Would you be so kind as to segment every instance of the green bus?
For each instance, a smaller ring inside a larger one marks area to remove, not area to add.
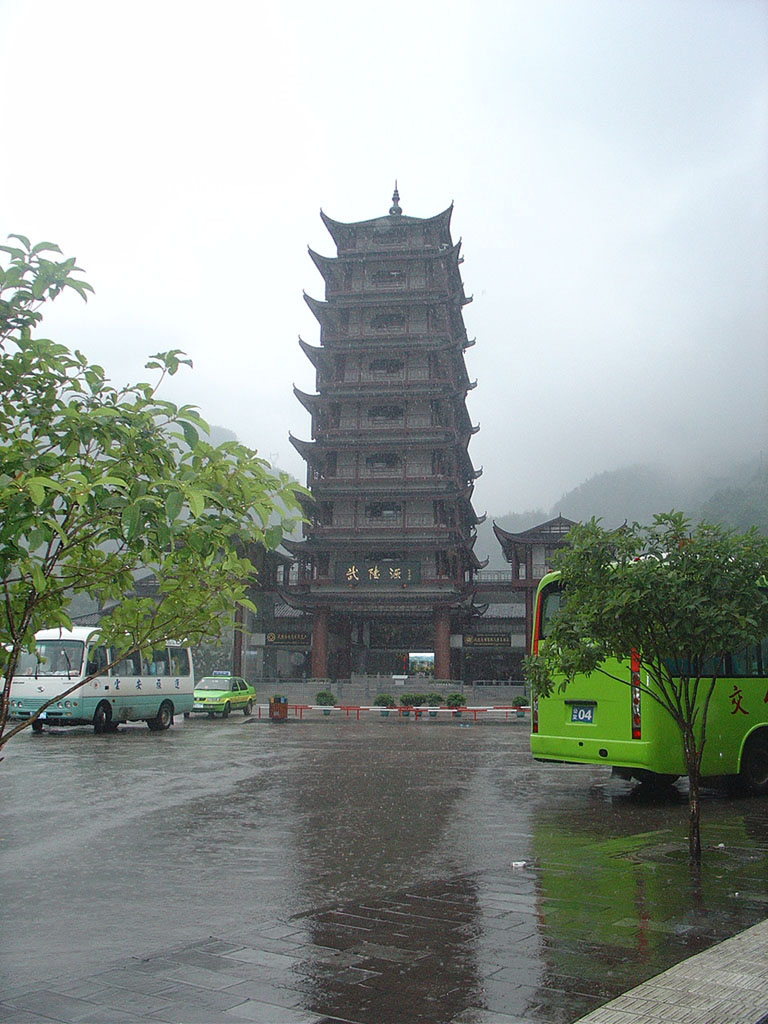
[[[530,750],[536,760],[565,763],[602,764],[612,767],[620,777],[651,783],[670,782],[686,774],[682,738],[673,718],[648,693],[640,662],[633,656],[630,660],[605,662],[606,671],[627,681],[625,686],[598,670],[588,675],[577,676],[564,692],[554,691],[546,697],[532,698]],[[761,643],[729,653],[711,698],[701,770],[702,778],[735,777],[751,792],[768,793],[768,636]],[[535,656],[563,599],[559,572],[546,574],[537,588],[531,653]]]

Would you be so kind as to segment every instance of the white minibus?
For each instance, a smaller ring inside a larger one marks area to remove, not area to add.
[[[98,641],[98,633],[91,627],[76,627],[71,630],[55,629],[36,632],[36,647],[33,653],[22,652],[12,681],[10,707],[10,718],[20,720],[31,718],[43,705],[48,705],[31,725],[34,732],[41,732],[46,725],[53,726],[92,724],[96,733],[112,732],[123,722],[144,720],[152,731],[168,730],[176,714],[189,714],[193,705],[194,678],[191,654],[188,647],[168,642],[154,650],[148,659],[137,652],[130,653],[108,668],[117,655]]]

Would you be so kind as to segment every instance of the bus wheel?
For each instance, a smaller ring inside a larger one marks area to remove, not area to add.
[[[250,716],[252,712],[252,701],[248,700],[243,710],[245,716]]]
[[[633,775],[646,792],[661,792],[666,790],[676,782],[679,776],[671,774],[662,774],[649,771],[637,771]]]
[[[172,703],[166,700],[162,702],[155,718],[146,720],[148,727],[153,731],[163,731],[169,729],[173,722],[174,712]]]
[[[231,705],[229,701],[227,701],[222,712],[222,717],[227,718],[231,711]]]
[[[747,792],[760,795],[768,794],[768,731],[762,730],[749,737],[745,745],[742,755],[739,779],[742,786]]]
[[[43,732],[44,726],[42,720],[37,719],[32,722],[31,726],[33,733],[39,734]]]
[[[110,730],[111,714],[111,707],[105,702],[101,702],[97,707],[93,717],[93,728],[95,734],[102,734]]]

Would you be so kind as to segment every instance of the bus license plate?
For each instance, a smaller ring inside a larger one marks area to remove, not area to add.
[[[590,705],[571,705],[571,723],[582,723],[591,724],[594,720],[594,707]]]

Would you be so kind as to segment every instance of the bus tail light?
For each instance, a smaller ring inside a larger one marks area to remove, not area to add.
[[[631,733],[632,739],[641,739],[641,704],[640,681],[640,660],[635,650],[633,650],[631,656],[630,672],[631,716]]]
[[[531,701],[531,723],[532,733],[538,733],[538,696],[533,695]]]

